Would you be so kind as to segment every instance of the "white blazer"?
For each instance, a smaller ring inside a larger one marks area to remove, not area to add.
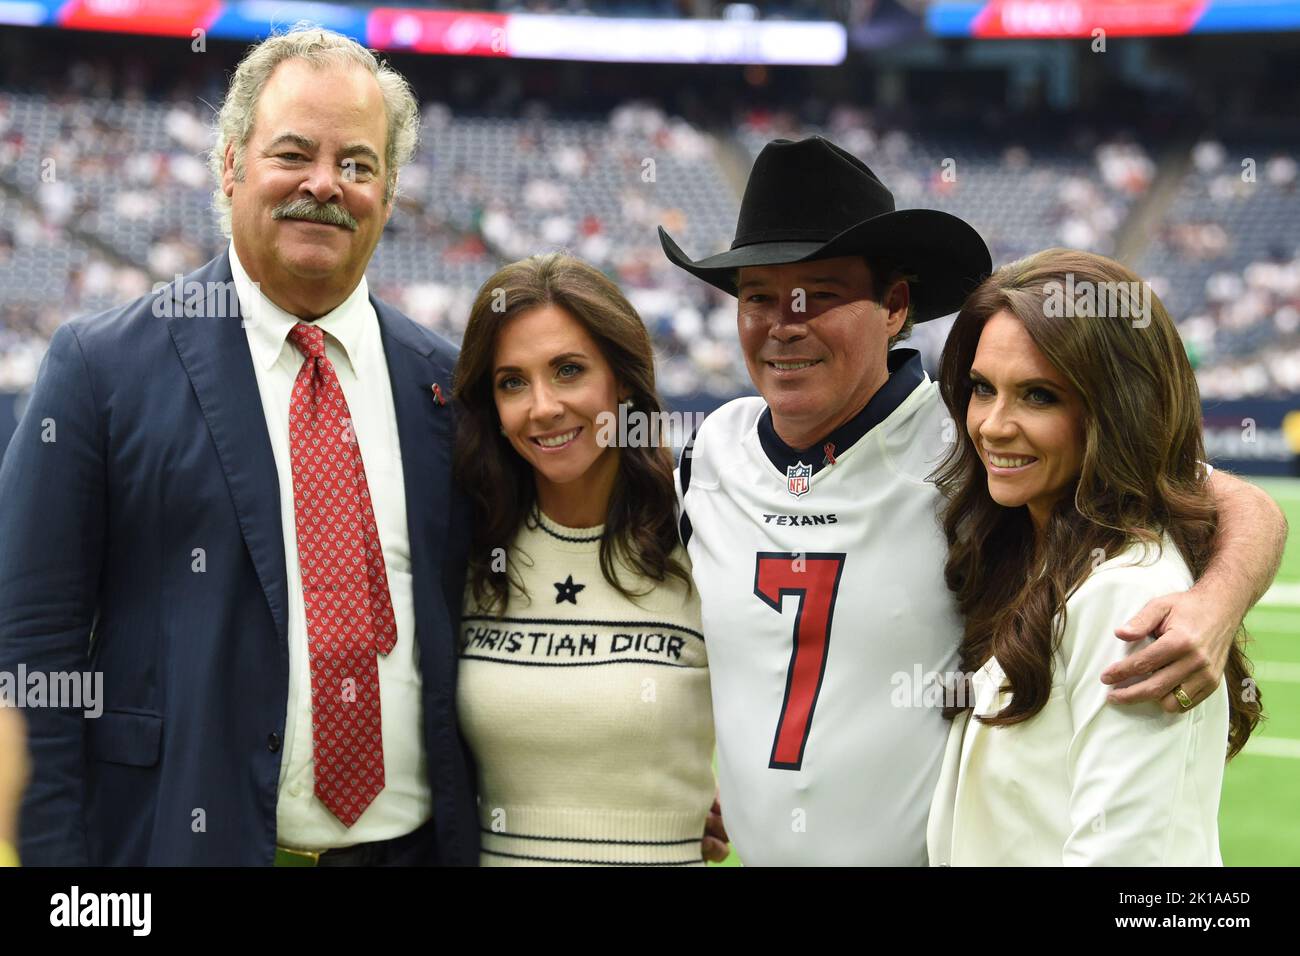
[[[1155,702],[1124,705],[1108,703],[1100,675],[1108,665],[1146,646],[1151,639],[1130,643],[1114,637],[1114,631],[1153,597],[1190,588],[1194,580],[1172,540],[1166,536],[1163,549],[1137,544],[1098,566],[1067,601],[1064,634],[1053,660],[1053,685],[1046,706],[1030,720],[1006,727],[990,727],[964,713],[953,721],[928,823],[927,838],[930,865],[1033,866],[1064,865],[1222,865],[1218,844],[1217,817],[1228,736],[1228,691],[1225,683],[1189,713],[1167,714]],[[973,713],[991,715],[1002,709],[1012,696],[1001,688],[1006,675],[994,657],[973,678]]]

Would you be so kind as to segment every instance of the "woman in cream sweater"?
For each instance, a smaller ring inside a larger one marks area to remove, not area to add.
[[[458,699],[461,727],[477,762],[483,865],[701,865],[701,838],[716,789],[711,764],[714,743],[706,652],[688,560],[677,539],[671,454],[662,439],[650,339],[638,315],[613,283],[596,269],[571,257],[553,253],[508,265],[484,283],[471,312],[455,377],[460,413],[456,475],[475,501],[474,534],[462,628]],[[617,447],[620,435],[636,438],[635,416],[645,416],[639,440]]]
[[[1148,643],[1124,644],[1113,633],[1151,598],[1190,587],[1207,564],[1217,522],[1206,486],[1197,385],[1174,324],[1148,287],[1119,263],[1091,254],[1054,248],[1001,268],[974,292],[959,315],[945,348],[939,386],[958,427],[957,443],[936,480],[948,499],[943,520],[950,550],[945,573],[965,619],[959,670],[945,714],[954,719],[928,826],[930,862],[939,865],[1221,865],[1216,819],[1225,760],[1241,749],[1261,714],[1241,646],[1233,646],[1221,684],[1192,698],[1180,684],[1162,704],[1111,704],[1100,678],[1105,668]]]

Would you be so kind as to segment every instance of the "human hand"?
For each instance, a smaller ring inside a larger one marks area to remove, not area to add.
[[[1175,688],[1181,687],[1194,706],[1209,697],[1219,686],[1230,649],[1242,622],[1239,614],[1213,595],[1207,597],[1194,589],[1166,595],[1150,600],[1134,617],[1115,632],[1118,638],[1132,642],[1152,635],[1158,638],[1145,648],[1108,667],[1101,676],[1102,683],[1117,684],[1139,677],[1146,678],[1130,686],[1113,690],[1108,696],[1109,701],[1122,704],[1157,700],[1166,712],[1177,713],[1185,709],[1174,695]]]
[[[718,795],[715,792],[715,799],[705,822],[705,828],[702,844],[702,853],[705,860],[709,862],[723,862],[730,854],[729,838],[725,829]]]

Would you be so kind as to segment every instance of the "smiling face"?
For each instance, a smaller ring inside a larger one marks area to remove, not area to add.
[[[595,498],[607,501],[618,466],[618,449],[598,444],[598,416],[603,412],[617,416],[620,389],[613,371],[593,337],[582,324],[561,307],[546,305],[508,318],[497,335],[493,365],[493,393],[500,422],[514,450],[532,466],[543,511],[563,524],[560,514],[573,513],[572,502],[585,499],[584,512],[604,514],[604,506],[592,507]]]
[[[227,147],[222,189],[232,202],[232,235],[241,264],[268,297],[291,313],[308,318],[317,317],[340,303],[359,283],[393,207],[384,201],[385,179],[386,113],[379,85],[372,74],[357,66],[328,66],[318,69],[299,59],[288,59],[277,66],[258,98],[254,126],[245,150],[243,181],[235,179],[233,144]]]
[[[776,432],[790,447],[807,448],[855,416],[888,378],[887,355],[889,338],[900,330],[907,315],[908,295],[906,283],[898,282],[883,297],[884,304],[874,299],[873,275],[861,256],[848,256],[803,263],[741,268],[738,278],[738,333],[751,379],[770,407]]]
[[[967,430],[987,471],[990,496],[1003,507],[1027,506],[1035,525],[1041,530],[1052,507],[1080,474],[1084,445],[1082,399],[1038,348],[1021,322],[1005,309],[991,316],[983,327],[970,372],[972,392],[967,412]]]

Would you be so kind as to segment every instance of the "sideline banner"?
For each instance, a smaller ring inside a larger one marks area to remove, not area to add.
[[[1300,394],[1284,398],[1203,402],[1204,434],[1207,454],[1213,464],[1236,473],[1266,476],[1300,476]]]

